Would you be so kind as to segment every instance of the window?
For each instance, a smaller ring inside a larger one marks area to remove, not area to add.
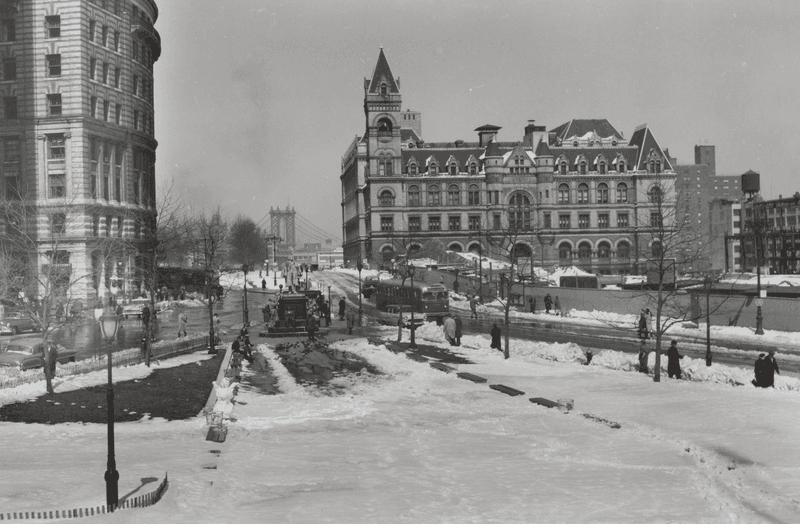
[[[95,79],[96,71],[96,67],[97,59],[93,57],[91,59],[90,57],[89,72],[88,70],[90,80],[94,80]]]
[[[52,77],[57,77],[61,76],[61,54],[50,54],[46,55],[47,71],[47,76]]]
[[[460,230],[461,228],[461,217],[459,216],[449,216],[448,219],[449,230]]]
[[[630,260],[630,245],[626,242],[620,242],[617,247],[617,258],[621,260]]]
[[[598,227],[601,228],[609,228],[610,221],[609,218],[609,214],[605,213],[603,214],[598,214]]]
[[[65,175],[62,173],[58,174],[51,174],[48,176],[49,194],[49,198],[61,198],[65,197]]]
[[[558,167],[558,170],[561,175],[566,175],[568,172],[568,166],[566,161],[561,161]]]
[[[578,227],[582,229],[588,229],[590,226],[590,215],[588,214],[579,214],[578,217]]]
[[[98,100],[96,96],[92,96],[91,98],[90,96],[90,116],[94,118],[98,117],[97,116],[97,102]]]
[[[598,173],[601,174],[605,174],[607,173],[607,169],[606,162],[604,161],[602,161],[598,163]]]
[[[16,80],[17,76],[16,59],[15,57],[8,57],[3,59],[3,65],[2,72],[3,76],[2,80],[7,81]]]
[[[428,168],[428,171],[430,175],[438,175],[438,166],[435,162],[431,162],[431,163]]]
[[[100,216],[98,215],[94,215],[93,218],[93,236],[95,237],[99,237],[100,235]]]
[[[124,222],[122,217],[120,216],[121,217],[117,217],[116,221],[117,227],[116,232],[116,236],[121,238],[123,236],[124,226]]]
[[[115,67],[114,74],[114,87],[116,88],[120,88],[121,68],[119,67]]]
[[[120,125],[121,123],[121,119],[122,105],[120,104],[116,104],[115,107],[115,124]]]
[[[449,173],[451,176],[455,176],[459,173],[457,164],[455,162],[451,162],[449,165]]]
[[[460,205],[460,189],[458,185],[451,185],[448,187],[447,198],[447,205],[452,206],[456,206]]]
[[[379,206],[394,206],[394,197],[390,190],[385,190],[380,193],[379,198]]]
[[[18,119],[17,100],[17,96],[10,96],[8,97],[4,97],[4,111],[5,119]]]
[[[587,164],[585,161],[581,161],[579,165],[579,174],[583,174],[583,175],[587,174]]]
[[[393,127],[391,120],[387,118],[381,118],[377,123],[377,130],[378,136],[391,136]],[[144,46],[143,49],[143,57],[144,55]]]
[[[620,182],[617,186],[616,191],[616,199],[617,203],[628,203],[628,186],[624,183]]]
[[[96,25],[96,20],[90,20],[89,22],[88,35],[88,40],[92,43],[95,39]]]
[[[562,229],[570,229],[571,227],[571,216],[568,214],[559,214],[559,228]]]
[[[109,64],[105,62],[102,67],[102,79],[101,79],[103,84],[108,84]]]
[[[50,16],[45,16],[45,23],[47,30],[47,37],[52,38],[57,38],[61,36],[61,24],[60,15],[54,15]]]
[[[48,160],[65,160],[65,140],[64,135],[48,135]]]
[[[493,214],[493,229],[498,230],[502,229],[501,215],[497,214]]]
[[[124,146],[118,143],[115,147],[115,179],[114,183],[115,195],[115,199],[118,203],[122,201],[122,167],[124,155]]]
[[[577,204],[589,204],[589,189],[588,184],[582,183],[578,186],[577,199]]]
[[[607,262],[610,257],[611,245],[607,242],[603,241],[598,244],[598,249],[597,254],[599,259],[603,259]]]
[[[8,18],[0,20],[0,42],[12,42],[16,41],[16,34],[15,19]]]
[[[478,173],[477,163],[475,162],[471,162],[469,166],[469,174],[472,175],[477,175]]]
[[[591,245],[587,242],[581,242],[578,247],[578,257],[582,264],[590,263],[591,257]]]
[[[119,51],[119,45],[120,35],[119,31],[115,31],[114,33],[113,42],[113,47],[114,51]]]
[[[571,245],[567,242],[563,242],[558,246],[559,256],[559,261],[560,265],[572,265],[571,261],[572,259],[572,250]]]
[[[418,172],[417,169],[418,169],[416,163],[410,163],[408,166],[408,174],[411,176],[416,176]]]
[[[437,216],[429,216],[428,219],[428,229],[431,231],[437,231],[441,230],[441,217]]]
[[[480,205],[480,191],[479,186],[475,185],[470,185],[468,188],[468,205]]]
[[[138,97],[139,93],[139,79],[138,75],[133,75],[132,85],[133,91],[133,95]]]
[[[468,224],[469,230],[474,230],[472,231],[480,230],[481,228],[481,217],[478,215],[470,215],[468,218]]]
[[[651,254],[653,258],[660,258],[662,254],[661,244],[657,241],[654,241],[651,246]]]
[[[421,217],[417,216],[411,216],[413,217],[409,217],[409,223],[408,221],[409,231],[421,231]]]
[[[597,203],[607,204],[609,201],[609,194],[608,185],[604,183],[600,183],[597,187]]]
[[[5,198],[9,200],[17,200],[22,199],[19,190],[19,177],[18,172],[5,171],[3,174],[5,190]]]
[[[133,127],[135,130],[139,130],[139,112],[138,110],[134,110],[133,115]]]
[[[526,231],[531,229],[531,205],[529,197],[522,193],[516,193],[510,198],[508,215],[509,219],[509,229],[513,231]]]
[[[139,61],[139,44],[136,38],[134,38],[132,42],[132,59],[135,61]]]
[[[624,228],[629,226],[629,217],[628,213],[618,213],[617,216],[617,227],[619,227]]]
[[[113,217],[109,215],[107,217],[106,215],[105,226],[105,236],[107,237],[111,237],[112,226],[113,222]]]
[[[388,96],[388,87],[386,83],[385,82],[380,84],[380,95],[383,96]]]
[[[49,218],[50,218],[50,234],[55,235],[64,234],[66,230],[66,213],[52,213]]]
[[[569,186],[566,184],[561,184],[558,188],[558,204],[568,204],[570,200],[569,197]]]
[[[656,185],[653,185],[648,192],[648,201],[652,203],[660,203],[662,199],[662,192],[660,187]]]
[[[662,225],[662,218],[659,212],[651,212],[650,217],[650,227],[657,228],[661,227]]]
[[[548,229],[553,227],[552,226],[552,220],[551,213],[547,212],[548,213],[544,213],[544,228]]]
[[[626,166],[625,161],[620,159],[617,164],[617,171],[620,173],[625,173],[626,171]]]
[[[380,225],[381,231],[394,231],[394,218],[391,216],[380,216]]]
[[[107,47],[108,41],[108,34],[109,28],[105,24],[102,28],[101,39],[101,45],[105,47]]]
[[[93,138],[90,138],[90,184],[91,198],[96,199],[98,198],[97,183],[99,164],[99,144],[97,140]]]
[[[107,100],[103,102],[103,120],[107,122],[109,121],[109,118],[110,102]]]
[[[439,206],[441,202],[440,201],[440,194],[438,185],[430,185],[427,190],[428,196],[427,195],[428,202],[428,206]]]
[[[408,187],[408,201],[407,206],[421,206],[421,196],[419,186],[413,185]]]

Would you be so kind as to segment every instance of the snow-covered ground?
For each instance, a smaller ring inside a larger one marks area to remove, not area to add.
[[[457,368],[524,391],[524,396],[511,397],[440,371],[359,339],[336,342],[336,347],[368,359],[383,375],[362,374],[339,378],[339,395],[296,384],[268,346],[259,345],[277,374],[281,395],[265,395],[242,384],[223,445],[205,441],[205,418],[182,421],[146,420],[116,425],[116,454],[121,496],[149,492],[168,472],[171,486],[162,500],[152,508],[122,511],[101,518],[107,522],[292,522],[296,523],[581,522],[637,523],[646,522],[795,522],[800,510],[800,452],[794,443],[800,433],[798,381],[778,377],[779,388],[766,390],[733,385],[735,373],[715,364],[707,377],[695,376],[692,361],[683,365],[693,380],[652,382],[651,378],[630,370],[630,357],[609,351],[596,355],[590,366],[582,366],[583,351],[575,345],[515,342],[515,357],[505,361],[483,336],[466,336],[459,351],[475,363]],[[0,433],[9,445],[1,456],[0,511],[61,509],[101,505],[104,498],[106,426],[90,424],[35,425],[0,423]],[[565,413],[528,402],[531,397],[574,399],[574,411]],[[417,332],[423,341],[443,346],[440,329],[428,324]],[[115,371],[115,379],[142,378],[149,370],[142,365]],[[35,394],[33,384],[26,393],[0,392],[2,404]],[[103,372],[83,377],[83,385],[105,383]],[[169,366],[201,359],[207,355],[191,355],[169,360]],[[387,338],[397,333],[386,327]]]

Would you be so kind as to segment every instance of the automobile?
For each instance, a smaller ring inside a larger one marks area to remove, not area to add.
[[[376,290],[379,279],[377,276],[368,276],[363,280],[362,289],[362,293],[365,298],[369,299],[373,295]]]
[[[134,298],[128,303],[123,305],[122,315],[124,319],[131,317],[136,318],[140,318],[143,308],[150,305],[150,300],[147,298]],[[158,311],[156,309],[156,314]]]
[[[44,367],[44,341],[40,336],[30,336],[13,337],[0,354],[0,366],[5,367],[11,367],[23,370],[39,368]],[[76,352],[65,348],[49,340],[48,343],[56,346],[58,353],[57,358],[57,362],[62,364],[75,361]]]
[[[23,331],[31,331],[35,332],[39,330],[39,327],[33,319],[27,313],[20,311],[6,311],[3,317],[0,321],[0,333],[16,335]]]

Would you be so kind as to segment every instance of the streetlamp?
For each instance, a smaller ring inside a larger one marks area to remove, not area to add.
[[[207,296],[209,315],[209,350],[213,353],[215,346],[215,338],[213,316],[212,289],[212,285],[214,280],[214,271],[210,268],[206,268],[206,274]]]
[[[706,294],[706,323],[707,327],[706,338],[706,365],[710,367],[712,363],[712,357],[710,341],[710,293],[712,285],[712,281],[710,276],[706,276],[704,280],[704,287]]]
[[[754,234],[754,242],[756,250],[757,280],[757,294],[756,303],[757,307],[756,326],[755,335],[764,335],[763,327],[762,306],[763,301],[761,295],[761,276],[760,272],[761,264],[761,254],[763,247],[763,236],[766,229],[765,225],[757,215],[755,219],[749,223],[750,227]],[[754,215],[758,212],[754,207]]]
[[[119,474],[116,469],[114,437],[114,397],[112,375],[112,357],[111,342],[115,336],[120,323],[118,317],[111,307],[107,306],[99,319],[102,336],[106,339],[107,345],[108,376],[107,403],[108,450],[107,469],[104,476],[106,484],[106,503],[112,512],[118,506],[118,486]]]
[[[408,273],[410,277],[411,283],[411,325],[410,340],[409,349],[415,349],[417,348],[415,340],[415,327],[416,329],[414,312],[415,306],[415,291],[413,278],[415,272],[415,268],[412,264],[408,264]]]
[[[249,324],[249,317],[247,299],[247,285],[246,278],[248,270],[248,266],[246,263],[242,265],[242,269],[244,276],[244,302],[243,321],[245,327]]]
[[[326,326],[330,327],[331,311],[331,307],[332,307],[330,294],[331,290],[331,285],[328,285],[328,301],[326,309]]]
[[[362,324],[362,294],[361,277],[361,273],[363,269],[363,265],[360,257],[357,262],[357,268],[359,276],[359,326],[363,325]]]

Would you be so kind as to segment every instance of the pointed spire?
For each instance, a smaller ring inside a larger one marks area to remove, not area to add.
[[[380,85],[385,82],[387,86],[387,90],[389,94],[399,94],[399,88],[389,66],[388,62],[385,56],[382,45],[381,46],[378,59],[370,82],[367,91],[370,93],[380,93]]]

